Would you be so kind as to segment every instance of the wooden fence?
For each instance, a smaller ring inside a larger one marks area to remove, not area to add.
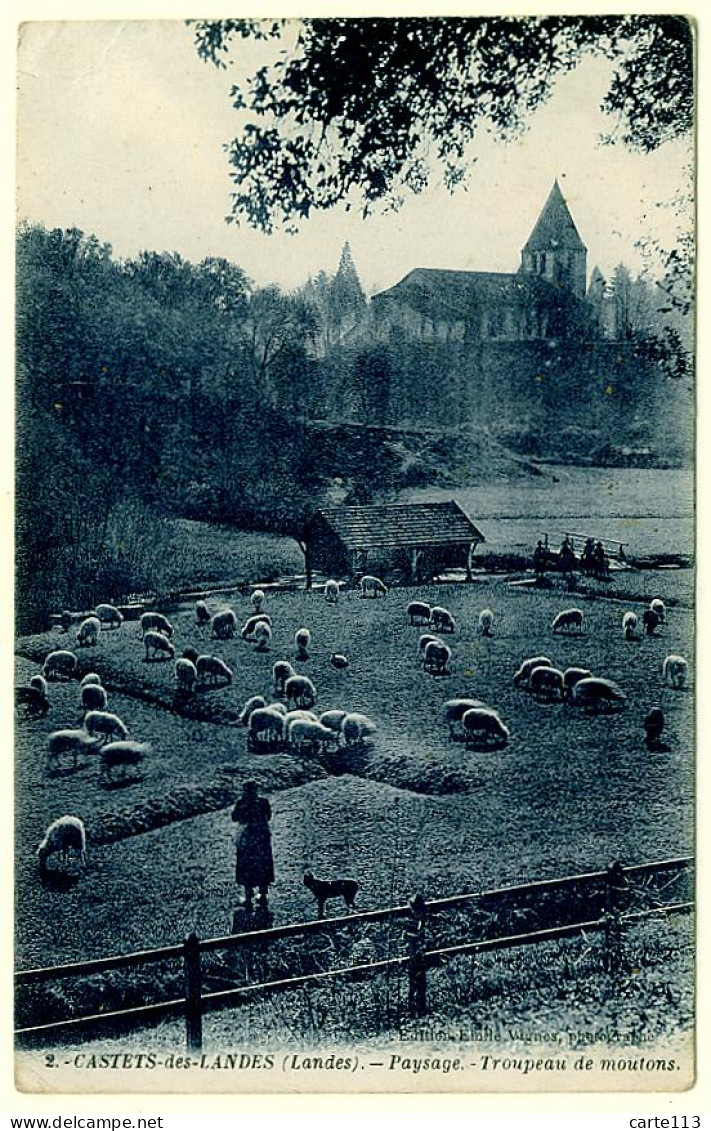
[[[201,940],[191,933],[182,944],[47,968],[29,969],[15,973],[17,1003],[26,987],[167,962],[181,963],[183,994],[172,999],[116,1010],[83,1015],[15,1029],[16,1041],[23,1044],[42,1044],[64,1037],[86,1038],[106,1026],[137,1027],[169,1016],[184,1015],[188,1048],[193,1052],[202,1048],[202,1022],[205,1012],[238,1005],[250,997],[320,984],[333,979],[367,979],[389,970],[401,970],[408,978],[408,1009],[412,1016],[422,1016],[428,1009],[428,971],[453,958],[566,939],[599,932],[604,936],[603,962],[608,970],[619,963],[624,927],[653,916],[687,913],[693,910],[690,887],[693,858],[683,857],[624,868],[617,862],[604,871],[555,878],[517,886],[426,901],[418,894],[406,905],[355,913],[342,917],[289,924]],[[402,954],[360,964],[259,981],[207,993],[203,987],[203,956],[218,951],[236,953],[290,938],[303,939],[320,933],[402,919]],[[494,920],[538,911],[546,900],[555,910],[546,914],[557,921],[543,927],[427,947],[436,934],[433,925],[449,913],[467,908],[486,909]],[[595,916],[566,922],[565,907],[576,909],[592,906]],[[661,898],[672,889],[672,901]]]

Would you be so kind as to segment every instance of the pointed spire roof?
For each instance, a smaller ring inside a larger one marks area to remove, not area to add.
[[[587,250],[581,239],[556,179],[541,213],[523,250],[531,252],[563,248],[577,250]]]

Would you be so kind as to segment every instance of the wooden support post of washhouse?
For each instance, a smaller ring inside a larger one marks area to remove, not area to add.
[[[316,570],[329,576],[357,579],[365,573],[415,584],[426,581],[447,570],[462,569],[470,576],[475,548],[485,540],[484,535],[456,502],[452,500],[447,502],[392,504],[372,506],[344,506],[323,508],[312,517],[304,533],[302,548],[310,570]]]

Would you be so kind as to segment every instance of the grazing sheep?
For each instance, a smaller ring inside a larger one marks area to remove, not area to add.
[[[338,603],[340,592],[340,588],[337,582],[333,578],[326,581],[324,588],[324,596],[327,603]]]
[[[90,684],[80,688],[80,706],[84,712],[105,710],[108,700],[107,694],[105,690],[101,685],[95,684]]]
[[[567,669],[563,673],[563,680],[566,696],[569,700],[572,696],[573,689],[580,680],[592,677],[592,671],[578,667],[572,667]]]
[[[460,724],[464,715],[468,710],[485,707],[486,705],[483,701],[476,699],[453,699],[445,702],[443,710],[445,715],[445,719],[448,724],[450,732],[450,738],[454,740],[457,736],[456,724]]]
[[[262,589],[257,588],[253,591],[250,598],[250,601],[256,613],[260,612],[265,599],[265,595]]]
[[[533,669],[529,677],[528,686],[532,694],[539,699],[565,699],[564,674],[558,669],[547,666],[541,666]]]
[[[211,627],[211,635],[213,639],[227,640],[233,638],[237,630],[237,619],[233,610],[229,609],[225,609],[215,614],[212,618],[210,623]]]
[[[104,740],[111,737],[121,740],[127,739],[128,733],[128,728],[116,714],[99,710],[92,710],[87,713],[84,720],[85,730],[92,736],[100,736]]]
[[[243,725],[248,725],[251,714],[255,709],[267,707],[266,701],[262,696],[256,695],[249,698],[246,702],[238,720]]]
[[[34,674],[29,680],[29,686],[37,690],[47,697],[49,693],[47,681],[41,674]]]
[[[58,650],[50,653],[45,659],[42,670],[43,677],[49,681],[68,680],[76,671],[78,659],[74,653],[68,650]]]
[[[637,630],[638,628],[638,618],[636,613],[632,611],[627,611],[623,614],[622,623],[623,635],[626,641],[631,641],[639,639]]]
[[[280,712],[263,706],[252,711],[249,718],[248,746],[253,747],[266,745],[270,746],[279,744],[283,740],[285,728],[285,716]]]
[[[324,726],[340,734],[342,723],[348,712],[342,710],[334,709],[323,712],[319,717],[318,721]]]
[[[647,636],[654,635],[656,629],[659,625],[661,623],[658,615],[652,608],[645,610],[643,617],[643,622]]]
[[[435,629],[442,632],[449,632],[454,633],[455,629],[455,623],[454,618],[449,610],[439,606],[436,606],[431,609],[430,620],[430,625]]]
[[[100,777],[108,781],[113,777],[112,771],[120,766],[125,773],[127,767],[137,768],[150,750],[150,744],[128,740],[110,743],[104,746],[100,753]]]
[[[198,650],[190,645],[183,649],[182,658],[189,660],[191,663],[196,664],[199,654]]]
[[[202,684],[215,684],[221,681],[231,684],[233,677],[233,673],[226,663],[221,658],[214,656],[204,655],[198,657],[195,665],[197,678],[198,682]]]
[[[325,902],[335,898],[343,898],[349,911],[355,911],[355,900],[359,887],[358,881],[348,878],[340,878],[332,880],[325,880],[315,877],[310,869],[305,869],[303,877],[304,885],[312,892],[317,902],[318,911],[317,913],[318,919],[323,919]]]
[[[609,710],[622,709],[626,701],[626,696],[616,683],[607,679],[598,677],[584,678],[575,684],[572,694],[572,703],[586,709],[605,711]]]
[[[101,623],[98,617],[94,616],[90,616],[82,622],[76,635],[76,643],[80,646],[92,646],[98,643],[99,636],[101,629]]]
[[[254,631],[257,625],[263,622],[267,624],[271,627],[272,623],[270,617],[265,614],[258,614],[248,619],[240,632],[241,638],[246,641],[250,641],[254,639]]]
[[[504,725],[498,713],[494,709],[483,707],[477,707],[466,712],[461,720],[467,745],[502,747],[507,745],[510,735],[508,728]]]
[[[285,705],[279,701],[274,701],[267,705],[270,710],[276,711],[286,717],[287,713],[287,709]]]
[[[346,714],[341,725],[341,731],[345,744],[349,746],[355,745],[363,742],[364,738],[376,732],[378,726],[365,715],[353,712]]]
[[[373,596],[371,597],[376,598],[380,595],[386,596],[388,592],[388,588],[382,580],[374,576],[366,575],[360,579],[360,597]]]
[[[308,628],[302,627],[295,632],[296,659],[301,660],[307,660],[309,657],[308,649],[311,638],[311,634]]]
[[[49,857],[53,855],[58,855],[64,864],[68,860],[70,850],[78,853],[80,862],[82,866],[86,864],[86,837],[85,826],[80,818],[73,816],[63,816],[50,824],[46,830],[44,837],[37,849],[37,855],[41,872],[45,871]]]
[[[100,675],[94,672],[90,672],[85,674],[80,683],[80,689],[88,685],[101,685],[101,679]]]
[[[349,661],[345,655],[331,652],[330,661],[331,666],[337,670],[343,671],[349,668]]]
[[[432,641],[427,644],[424,654],[424,667],[426,671],[432,674],[447,674],[452,655],[451,649],[441,641]]]
[[[195,616],[198,627],[205,627],[211,622],[211,615],[204,600],[197,600],[195,607]]]
[[[426,625],[430,623],[431,611],[430,605],[425,602],[419,601],[412,601],[407,606],[407,615],[409,616],[411,625],[419,624],[420,625]]]
[[[662,672],[664,680],[669,686],[675,689],[680,689],[685,685],[688,669],[687,661],[681,655],[671,654],[664,659],[662,667]]]
[[[110,604],[105,603],[97,605],[94,611],[101,623],[102,628],[114,629],[118,630],[121,626],[124,620],[123,615],[118,608]]]
[[[320,748],[329,745],[338,744],[339,736],[334,730],[323,725],[319,722],[306,719],[292,719],[288,725],[288,738],[289,744],[298,750]]]
[[[584,616],[582,610],[575,608],[571,608],[563,611],[556,615],[552,624],[552,630],[557,633],[565,629],[569,630],[574,628],[581,632],[582,630]]]
[[[77,761],[79,753],[89,753],[97,749],[101,744],[101,738],[97,736],[92,737],[85,729],[62,729],[49,734],[47,739],[46,764],[48,771],[59,764],[60,759],[63,754],[72,754],[74,769],[77,765]]]
[[[170,639],[173,635],[173,626],[164,615],[158,612],[146,612],[140,618],[140,627],[142,636],[145,637],[146,633],[150,631],[157,632]]]
[[[514,676],[514,684],[517,686],[523,685],[527,686],[532,671],[537,667],[553,666],[552,661],[548,658],[544,656],[538,656],[523,661]]]
[[[285,713],[285,725],[287,729],[291,722],[295,719],[306,719],[315,722],[320,721],[317,715],[312,711],[305,709],[294,709]]]
[[[143,637],[143,641],[145,648],[145,660],[148,661],[152,651],[154,660],[159,658],[163,660],[173,659],[175,655],[175,650],[173,645],[169,639],[159,631],[147,630]]]
[[[288,661],[281,660],[276,662],[273,666],[274,689],[276,694],[283,694],[286,681],[297,674],[294,668]]]
[[[432,642],[440,644],[444,642],[437,636],[430,634],[424,634],[420,636],[418,643],[418,651],[419,661],[423,663],[427,645]]]
[[[314,685],[308,677],[301,675],[295,675],[286,680],[284,690],[285,697],[288,702],[293,700],[297,707],[308,709],[314,705],[316,698],[316,693]]]
[[[268,651],[272,636],[272,631],[270,626],[266,622],[262,621],[255,627],[254,634],[254,639],[257,645],[255,651],[264,652]]]
[[[491,609],[486,608],[480,612],[478,622],[478,628],[479,634],[486,636],[493,636],[493,627],[494,615]]]
[[[178,691],[189,695],[194,693],[198,682],[198,674],[195,662],[184,656],[175,661],[174,670]]]
[[[16,687],[14,699],[16,711],[23,713],[27,717],[44,717],[50,708],[49,697],[36,686],[28,685]]]
[[[665,624],[666,618],[666,610],[664,602],[660,598],[655,598],[650,603],[650,610],[656,613],[660,624]]]

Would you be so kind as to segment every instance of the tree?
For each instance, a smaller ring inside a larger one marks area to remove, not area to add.
[[[376,202],[397,208],[404,191],[421,192],[430,181],[432,160],[440,164],[445,184],[451,189],[464,178],[472,141],[480,128],[505,141],[521,134],[531,113],[548,99],[558,76],[575,68],[585,55],[605,56],[614,63],[613,77],[602,108],[618,120],[617,133],[606,137],[647,153],[691,131],[693,122],[692,32],[689,20],[674,16],[479,18],[307,19],[300,22],[242,20],[196,21],[195,45],[200,57],[222,67],[236,39],[276,40],[295,33],[294,51],[283,52],[230,92],[235,108],[248,116],[242,131],[227,147],[235,186],[231,217],[269,232],[279,223],[293,228],[313,211],[358,201],[366,214]]]

